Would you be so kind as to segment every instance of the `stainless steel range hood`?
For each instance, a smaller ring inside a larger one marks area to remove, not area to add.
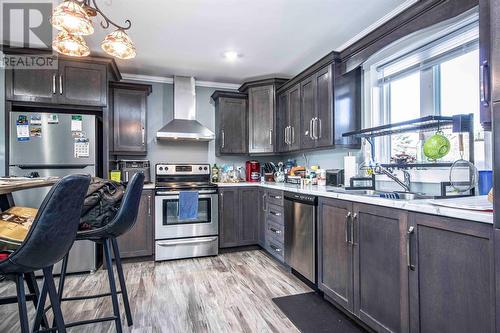
[[[196,120],[196,106],[195,79],[192,77],[186,77],[174,76],[174,119],[168,123],[158,131],[156,137],[159,139],[173,141],[209,141],[215,139],[215,134]]]

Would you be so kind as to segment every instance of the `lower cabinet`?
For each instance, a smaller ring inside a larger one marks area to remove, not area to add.
[[[154,190],[143,190],[141,198],[139,210],[136,222],[133,228],[118,238],[117,239],[121,257],[124,258],[147,256],[153,255],[154,223]]]
[[[491,225],[399,210],[320,197],[318,211],[318,288],[324,292],[325,298],[344,308],[377,332],[459,332],[495,332],[494,229]]]
[[[442,333],[489,332],[495,332],[495,298],[493,228],[491,225],[415,213],[410,213],[410,227],[409,231],[410,249],[410,286],[411,332],[438,332]]]
[[[222,248],[258,244],[259,222],[259,189],[250,187],[223,188],[219,189],[219,246]]]
[[[320,198],[319,205],[318,248],[318,275],[319,287],[327,297],[352,313],[378,332],[408,332],[408,277],[405,252],[405,235],[407,220],[407,213],[403,211],[333,199]]]

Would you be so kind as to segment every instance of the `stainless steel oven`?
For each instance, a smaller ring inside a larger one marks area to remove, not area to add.
[[[157,164],[156,170],[155,223],[155,260],[165,260],[213,255],[218,254],[218,198],[216,185],[210,184],[210,165],[183,165]],[[179,214],[179,191],[198,191],[198,210],[197,217],[193,219],[180,219]]]

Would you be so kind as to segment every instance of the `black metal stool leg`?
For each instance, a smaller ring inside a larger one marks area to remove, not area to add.
[[[57,331],[60,333],[66,332],[63,316],[61,310],[59,299],[55,286],[52,272],[53,266],[42,269],[43,271],[45,280],[44,282],[47,286],[48,293],[54,315]]]
[[[125,309],[127,321],[129,327],[133,325],[133,321],[131,312],[129,302],[128,294],[125,280],[122,266],[120,254],[116,238],[112,238],[111,241],[113,248],[113,250],[120,286],[121,291]]]
[[[45,304],[47,296],[48,291],[47,288],[47,284],[45,280],[43,284],[42,289],[38,298],[38,301],[36,309],[36,315],[34,320],[33,331],[35,332],[39,330],[41,323],[42,325],[42,319],[46,321],[45,310]],[[47,325],[48,326],[44,328],[49,328],[47,323]]]
[[[24,277],[27,285],[30,292],[30,293],[35,295],[35,298],[33,298],[33,302],[36,309],[37,309],[39,297],[40,297],[40,293],[37,282],[36,281],[35,274],[32,272],[28,273],[24,273]],[[48,322],[46,317],[45,314],[42,317],[41,325],[45,328],[49,328]],[[43,303],[42,305],[42,309],[43,307],[45,303]]]
[[[29,325],[27,313],[26,302],[26,296],[25,292],[23,274],[17,274],[15,279],[16,287],[18,302],[19,315],[21,331],[23,333],[29,333]]]
[[[113,310],[115,318],[116,330],[118,333],[122,333],[121,321],[119,307],[116,287],[113,269],[111,253],[111,248],[110,250],[111,243],[109,239],[105,239],[103,243],[104,249],[107,268],[109,282],[112,300]]]
[[[67,269],[69,253],[63,258],[61,269],[58,286],[58,291],[57,289],[59,302],[62,306],[62,301],[64,288],[65,278]],[[52,326],[55,326],[56,322],[55,321],[55,316],[52,323]]]

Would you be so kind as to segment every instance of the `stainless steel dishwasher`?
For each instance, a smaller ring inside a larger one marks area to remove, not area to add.
[[[317,196],[308,195],[286,192],[284,196],[285,200],[285,263],[301,275],[314,284],[316,284],[316,218]]]

